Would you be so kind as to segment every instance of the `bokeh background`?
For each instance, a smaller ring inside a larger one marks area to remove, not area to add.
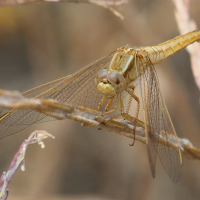
[[[174,15],[174,7],[171,1],[149,0],[130,0],[129,3],[117,8],[126,18],[121,20],[108,10],[92,4],[56,3],[49,3],[41,2],[0,8],[0,88],[5,89],[23,91],[73,73],[95,60],[113,51],[117,48],[126,45],[133,47],[155,45],[173,38],[179,34]],[[23,131],[7,138],[0,140],[0,172],[6,171],[14,155],[17,151],[21,143],[34,130],[44,129],[57,137],[53,140],[49,139],[45,141],[46,147],[43,151],[38,145],[29,146],[26,156],[26,172],[18,171],[11,183],[9,188],[12,199],[88,199],[108,200],[115,199],[123,200],[138,199],[142,200],[163,199],[177,200],[200,199],[200,167],[198,161],[184,159],[184,167],[181,181],[177,184],[172,183],[159,162],[157,163],[156,180],[152,178],[149,167],[146,149],[145,145],[137,141],[133,147],[128,146],[132,140],[114,133],[83,127],[78,123],[70,120],[63,120],[34,125]],[[157,65],[156,68],[165,100],[177,133],[179,137],[188,138],[196,147],[200,148],[200,116],[199,91],[195,84],[190,66],[189,54],[183,50],[177,54]],[[200,0],[191,0],[191,16],[200,28]]]

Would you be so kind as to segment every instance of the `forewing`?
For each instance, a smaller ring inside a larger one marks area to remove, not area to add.
[[[165,104],[160,88],[158,80],[154,67],[148,58],[136,57],[138,77],[140,82],[142,101],[143,106],[145,121],[145,130],[147,138],[147,149],[150,166],[153,177],[155,177],[156,157],[159,156],[161,162],[163,167],[173,182],[178,182],[181,176],[182,166],[182,159],[178,142],[176,134],[172,123]],[[173,144],[173,148],[171,144]]]
[[[73,106],[83,106],[95,109],[97,108],[100,101],[103,96],[98,92],[97,87],[95,83],[95,78],[98,71],[104,68],[108,68],[111,60],[115,52],[114,52],[94,62],[83,68],[74,74],[49,83],[43,85],[23,93],[22,92],[23,96],[31,98],[53,99],[62,103],[67,103]],[[26,128],[32,124],[37,123],[53,120],[55,119],[38,112],[31,110],[15,110],[1,109],[0,112],[1,119],[0,122],[0,138],[2,138],[20,131]],[[10,112],[7,116],[7,114],[10,110]]]

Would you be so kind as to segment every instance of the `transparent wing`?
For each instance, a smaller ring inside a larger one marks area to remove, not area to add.
[[[154,67],[151,63],[149,59],[142,58],[140,57],[136,57],[137,67],[138,76],[141,89],[142,102],[143,106],[145,121],[145,130],[147,138],[147,149],[150,166],[153,177],[155,177],[155,171],[157,154],[159,157],[163,167],[173,182],[178,182],[181,176],[182,168],[182,159],[180,150],[176,134],[172,123],[165,104],[160,88],[157,76]],[[172,143],[175,145],[175,149],[170,146],[170,143]],[[165,143],[161,142],[162,138]]]
[[[65,102],[73,106],[82,106],[89,107],[95,109],[97,108],[100,101],[103,96],[98,92],[97,87],[95,83],[95,78],[98,71],[104,68],[108,68],[111,60],[115,52],[114,52],[94,62],[83,68],[74,74],[43,85],[23,93],[22,94],[26,97],[32,98],[53,99],[59,101],[57,102],[65,103]],[[0,109],[0,138],[2,138],[20,131],[35,123],[39,123],[49,121],[55,119],[38,112],[31,110],[16,110]]]

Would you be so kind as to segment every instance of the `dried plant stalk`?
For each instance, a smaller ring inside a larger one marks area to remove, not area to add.
[[[146,144],[145,131],[145,127],[144,122],[138,120],[136,126],[135,133],[135,137],[133,133],[135,125],[126,120],[120,119],[112,119],[107,115],[102,116],[102,112],[88,108],[84,107],[73,107],[67,104],[60,103],[50,100],[43,99],[25,98],[19,93],[15,91],[13,92],[2,90],[0,90],[0,107],[12,109],[31,109],[40,112],[57,119],[69,119],[74,120],[80,123],[86,127],[92,127],[100,129],[104,129],[108,131],[116,133],[130,138],[135,139],[145,144]],[[194,147],[191,142],[187,139],[183,139],[179,138],[179,142],[181,150],[184,156],[189,159],[200,159],[200,150]],[[166,133],[164,133],[159,135],[159,140],[162,144],[170,146],[172,148],[178,148],[174,144],[167,141],[161,136]]]
[[[191,31],[196,30],[198,29],[196,24],[195,21],[190,19],[190,15],[189,11],[190,5],[190,0],[172,0],[176,8],[175,12],[175,16],[179,30],[180,34],[184,34]],[[186,49],[190,55],[191,61],[191,66],[194,77],[195,82],[198,88],[200,89],[200,45],[199,43],[195,43],[187,47],[186,48]]]
[[[112,7],[115,6],[120,6],[125,3],[128,3],[128,0],[0,0],[0,6],[7,6],[15,4],[21,4],[32,3],[41,1],[48,2],[62,2],[79,3],[91,3],[96,5],[101,6],[111,11],[113,14],[122,19],[124,19],[123,15]]]

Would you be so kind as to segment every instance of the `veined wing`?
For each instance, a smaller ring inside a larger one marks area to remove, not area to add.
[[[45,91],[47,91],[52,88],[57,84],[63,80],[69,77],[70,76],[65,76],[67,77],[63,77],[61,78],[50,82],[39,86],[29,90],[21,94],[23,95],[23,96],[31,98],[32,97],[37,98],[35,97],[39,94],[41,94]],[[12,110],[9,109],[0,109],[0,123],[1,125],[2,118],[5,117],[6,114],[10,111]]]
[[[155,177],[156,157],[159,156],[161,162],[163,167],[173,182],[178,182],[181,176],[182,168],[182,159],[180,149],[175,130],[172,123],[165,104],[160,88],[157,76],[154,67],[151,63],[150,59],[142,57],[136,56],[136,62],[138,77],[140,83],[142,100],[144,113],[145,123],[145,130],[147,145],[147,149],[150,166],[153,177]],[[170,145],[170,144],[174,144],[174,148]],[[161,140],[165,141],[164,144]]]
[[[106,56],[97,60],[70,76],[64,77],[55,81],[51,82],[35,88],[26,92],[22,93],[25,97],[33,98],[52,99],[62,103],[66,103],[65,102],[74,106],[83,106],[88,107],[96,109],[103,95],[98,92],[95,82],[95,77],[98,71],[105,68],[108,68],[111,60],[115,52],[112,52]],[[38,112],[31,110],[16,110],[0,109],[0,138],[2,138],[20,131],[35,123],[46,122],[46,121],[55,120],[55,119]]]

